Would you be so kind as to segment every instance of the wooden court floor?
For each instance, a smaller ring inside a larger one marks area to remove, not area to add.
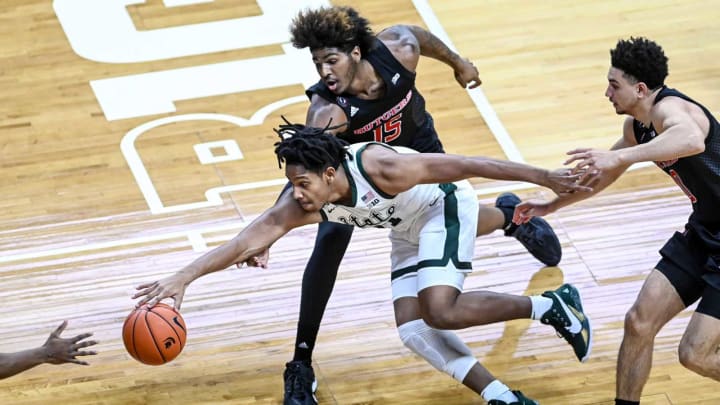
[[[302,88],[315,79],[307,55],[285,47],[288,14],[310,1],[188,0],[6,0],[0,3],[0,264],[0,352],[12,352],[40,345],[63,318],[70,321],[66,336],[92,330],[101,343],[90,367],[43,365],[0,382],[0,404],[279,404],[282,399],[282,370],[292,354],[302,272],[315,234],[314,226],[296,230],[273,246],[270,269],[232,269],[201,278],[188,289],[182,311],[189,330],[187,346],[179,358],[164,366],[145,366],[133,360],[123,349],[120,332],[136,284],[172,273],[204,251],[230,238],[274,200],[283,182],[271,148],[281,115],[302,122],[307,105]],[[604,96],[610,49],[620,37],[643,35],[662,43],[671,61],[668,82],[720,115],[720,35],[717,25],[718,1],[550,1],[459,1],[361,0],[352,4],[379,28],[398,23],[420,24],[441,35],[480,68],[482,89],[467,93],[456,85],[448,68],[434,60],[420,62],[418,81],[448,152],[519,160],[549,168],[561,166],[566,150],[581,146],[609,147],[618,136],[621,123]],[[515,241],[498,233],[477,239],[473,271],[465,288],[531,295],[570,281],[580,288],[595,328],[593,355],[586,364],[578,364],[567,345],[543,324],[517,321],[458,331],[480,361],[509,385],[546,404],[613,404],[615,359],[622,336],[623,319],[665,240],[683,224],[691,208],[682,193],[655,167],[638,167],[601,195],[547,217],[562,241],[564,255],[559,267],[543,268]],[[389,244],[384,230],[355,232],[322,324],[314,358],[320,404],[483,404],[483,400],[444,374],[437,372],[403,347],[395,330],[389,290]],[[654,365],[642,404],[719,404],[718,383],[686,371],[677,361],[677,346],[693,308],[671,321],[655,340]],[[525,185],[474,179],[480,201],[491,205],[499,192],[511,189],[523,197],[551,197],[551,192]]]

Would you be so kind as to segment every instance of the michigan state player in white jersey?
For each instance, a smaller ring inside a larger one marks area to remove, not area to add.
[[[277,143],[275,151],[293,188],[285,191],[276,204],[262,214],[230,241],[200,257],[173,275],[160,280],[140,285],[134,298],[142,297],[138,304],[153,305],[165,298],[174,297],[176,309],[180,307],[187,285],[203,275],[252,260],[289,231],[300,226],[330,220],[359,227],[379,226],[391,228],[394,309],[399,333],[404,344],[431,364],[482,395],[491,404],[536,404],[518,391],[512,391],[477,362],[470,349],[449,330],[516,319],[531,318],[552,326],[569,343],[580,361],[586,360],[591,350],[591,326],[576,288],[568,284],[538,296],[528,297],[482,291],[463,292],[463,280],[472,269],[474,238],[478,228],[478,200],[464,178],[477,177],[531,182],[548,187],[561,194],[591,189],[577,184],[578,176],[566,170],[552,172],[524,164],[487,158],[428,153],[404,154],[386,145],[373,143],[350,147],[346,142],[320,129],[296,125],[283,125],[278,132],[283,140]]]

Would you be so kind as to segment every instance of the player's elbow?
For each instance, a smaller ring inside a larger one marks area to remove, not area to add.
[[[695,135],[688,137],[687,146],[689,155],[696,155],[705,152],[705,137],[701,134],[699,135],[695,134]]]

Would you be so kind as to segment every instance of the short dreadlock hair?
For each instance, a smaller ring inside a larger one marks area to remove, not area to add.
[[[299,165],[310,171],[320,174],[329,166],[337,169],[348,153],[347,148],[350,144],[328,132],[329,126],[324,128],[311,127],[300,124],[292,124],[285,120],[286,124],[280,125],[278,129],[273,129],[282,140],[274,144],[279,166],[281,169],[283,164],[288,165]]]
[[[619,40],[615,48],[610,50],[612,66],[623,71],[626,78],[634,83],[643,82],[652,90],[656,89],[664,85],[664,81],[668,74],[668,59],[665,55],[663,49],[656,43],[643,37],[630,37],[630,40]]]
[[[299,49],[309,47],[311,51],[324,48],[338,48],[348,55],[356,45],[360,48],[361,55],[365,56],[374,45],[375,35],[369,25],[368,20],[360,16],[356,10],[350,7],[339,6],[307,9],[298,13],[290,25],[291,41],[293,46]]]

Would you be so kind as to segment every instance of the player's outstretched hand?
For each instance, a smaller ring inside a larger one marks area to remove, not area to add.
[[[269,249],[265,249],[264,251],[257,255],[250,258],[244,262],[238,263],[236,265],[238,268],[242,268],[243,263],[250,267],[258,267],[266,269],[269,261]]]
[[[64,320],[57,329],[52,332],[42,347],[46,357],[46,363],[54,364],[73,363],[81,365],[90,365],[85,361],[78,359],[77,356],[97,355],[97,352],[90,350],[80,350],[90,346],[96,345],[98,342],[94,340],[84,340],[93,335],[90,333],[84,333],[71,338],[65,338],[59,337],[67,326],[68,322]]]
[[[612,170],[624,165],[616,151],[612,151],[588,148],[577,148],[566,153],[570,156],[564,163],[566,165],[575,162],[574,172],[584,172],[581,183],[588,184],[593,182],[605,171]]]
[[[136,289],[138,292],[131,299],[142,298],[136,304],[136,309],[145,304],[152,307],[165,298],[174,298],[174,309],[180,310],[185,291],[188,283],[183,277],[181,273],[177,273],[160,280],[139,285]]]
[[[547,180],[545,186],[551,189],[560,196],[577,192],[591,192],[594,190],[590,187],[580,182],[583,174],[574,172],[572,169],[564,168],[548,171]]]
[[[526,223],[536,216],[543,216],[552,212],[551,203],[540,200],[530,200],[519,203],[515,208],[513,218],[513,222],[518,225],[521,224]]]

